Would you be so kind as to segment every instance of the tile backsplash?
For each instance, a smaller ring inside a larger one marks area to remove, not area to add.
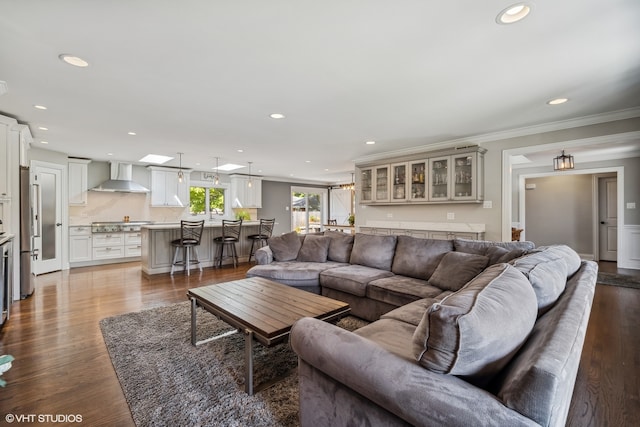
[[[129,216],[131,221],[177,222],[183,218],[187,218],[189,211],[189,207],[150,207],[150,194],[140,193],[125,193],[87,192],[88,202],[86,206],[69,206],[69,225],[81,225],[104,221],[123,221],[125,216]]]

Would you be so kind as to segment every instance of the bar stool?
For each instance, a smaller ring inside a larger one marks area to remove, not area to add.
[[[181,220],[181,235],[180,239],[172,240],[171,244],[174,248],[174,255],[170,273],[172,276],[176,266],[182,266],[189,276],[191,264],[197,264],[201,272],[202,268],[199,262],[197,248],[200,244],[204,224],[204,220],[198,221],[191,221]],[[182,251],[182,260],[178,260],[178,255],[181,249]],[[195,254],[195,259],[192,259],[192,249]]]
[[[239,242],[239,240],[242,224],[242,220],[222,220],[222,235],[213,239],[213,242],[216,246],[216,255],[214,259],[214,264],[218,263],[218,268],[222,268],[222,261],[224,254],[225,246],[227,249],[227,257],[233,257],[234,267],[236,267],[238,260],[237,252],[235,244]]]
[[[257,242],[256,250],[266,245],[266,241],[272,236],[272,233],[275,222],[275,218],[273,219],[260,219],[260,223],[259,227],[258,234],[253,234],[246,237],[252,241],[248,262],[251,262],[251,259],[254,254],[254,246]]]

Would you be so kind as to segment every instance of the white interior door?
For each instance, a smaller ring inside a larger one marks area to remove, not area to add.
[[[598,201],[599,223],[599,259],[605,261],[617,261],[617,199],[617,177],[604,177],[598,179]]]
[[[35,275],[62,270],[62,241],[61,237],[62,227],[62,170],[58,168],[45,166],[40,164],[34,164],[31,169],[32,200],[33,222],[34,226],[33,247],[38,253],[37,259],[33,261],[33,271]]]

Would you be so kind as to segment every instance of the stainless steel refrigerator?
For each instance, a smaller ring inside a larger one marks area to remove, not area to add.
[[[33,246],[34,215],[32,203],[32,188],[30,182],[30,172],[28,167],[21,166],[20,169],[20,282],[21,298],[26,298],[32,294],[34,290],[34,282],[31,267],[31,260],[37,256],[37,252]]]

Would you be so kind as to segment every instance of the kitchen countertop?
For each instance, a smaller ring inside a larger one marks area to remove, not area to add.
[[[152,224],[147,224],[141,225],[142,229],[156,230],[169,229],[180,229],[180,222],[158,223],[157,222]],[[205,228],[209,228],[222,227],[222,221],[218,220],[213,221],[205,221],[204,226]],[[261,223],[258,221],[243,221],[242,226],[249,226],[258,225]]]

